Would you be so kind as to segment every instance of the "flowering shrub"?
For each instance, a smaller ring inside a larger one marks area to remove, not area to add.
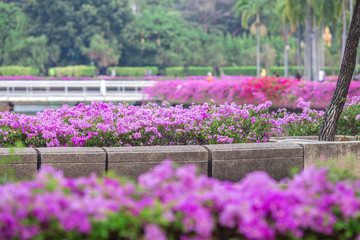
[[[219,106],[212,104],[194,105],[185,110],[181,105],[173,107],[164,102],[162,107],[155,104],[150,104],[141,106],[117,105],[110,103],[93,102],[91,106],[82,104],[71,108],[66,105],[57,110],[49,109],[35,116],[21,115],[10,112],[0,112],[0,142],[2,146],[11,146],[18,140],[23,141],[26,146],[45,146],[49,147],[58,146],[138,146],[161,145],[185,145],[227,143],[260,142],[265,142],[269,139],[271,130],[276,127],[275,122],[271,118],[271,114],[267,111],[272,102],[267,102],[258,106],[248,105],[242,106],[234,104],[227,104]]]
[[[276,125],[280,127],[277,131],[278,135],[305,136],[318,135],[320,130],[320,126],[322,121],[322,118],[325,112],[323,111],[314,110],[310,108],[310,102],[300,102],[297,106],[298,108],[302,108],[303,112],[299,114],[292,113],[288,113],[285,109],[280,109],[274,117],[276,120]],[[345,104],[344,109],[340,117],[338,124],[337,134],[341,135],[356,136],[360,135],[360,97],[356,96],[348,99]]]
[[[208,240],[212,239],[225,240],[232,239],[265,240],[318,239],[359,239],[360,225],[360,180],[334,178],[327,168],[308,168],[290,180],[283,180],[280,185],[263,172],[254,172],[249,174],[242,180],[236,183],[224,182],[196,174],[196,167],[192,164],[175,169],[170,161],[166,161],[155,167],[153,171],[140,176],[137,184],[127,181],[106,177],[98,180],[95,175],[74,179],[65,178],[61,172],[47,167],[42,169],[35,179],[31,181],[0,185],[0,239],[108,239],[143,239],[147,240],[186,239]]]
[[[134,106],[121,104],[117,105],[110,103],[94,102],[90,105],[81,104],[71,108],[67,104],[58,110],[48,109],[34,116],[30,115],[21,115],[10,112],[0,112],[0,143],[2,147],[9,147],[20,141],[29,147],[86,146],[143,146],[166,145],[195,145],[229,143],[267,142],[271,136],[301,136],[318,135],[324,111],[310,109],[310,102],[299,102],[298,107],[304,109],[301,114],[290,113],[283,109],[270,113],[269,108],[272,103],[268,101],[257,106],[249,105],[224,104],[217,106],[214,102],[201,105],[193,105],[187,109],[179,105],[174,107],[165,102],[160,106],[153,104]],[[338,125],[338,134],[345,135],[360,135],[360,97],[353,97],[346,105]]]
[[[348,135],[359,135],[360,133],[360,97],[356,96],[355,96],[345,103],[344,111],[343,111],[338,123],[339,127],[339,132],[341,132],[341,134]]]
[[[19,76],[0,76],[0,80],[15,80],[13,81],[22,80],[70,80],[68,81],[75,80],[97,80],[101,79],[108,80],[149,80],[153,81],[172,80],[205,80],[207,76],[159,76],[155,75],[147,76],[137,76],[139,77],[131,76],[115,76],[99,75],[98,77],[80,76],[75,77],[69,76],[62,76],[44,77],[28,75],[23,75]],[[220,79],[226,80],[233,79],[244,78],[244,76],[224,76]],[[215,80],[218,80],[218,77],[214,77]]]
[[[301,136],[313,136],[319,134],[320,126],[323,116],[325,112],[316,110],[310,109],[310,102],[300,102],[296,107],[303,109],[302,113],[298,114],[294,113],[290,113],[285,109],[279,109],[276,114],[274,112],[273,115],[276,120],[276,125],[279,126],[278,135]]]
[[[150,98],[155,98],[161,100],[165,100],[177,103],[202,103],[214,99],[217,103],[234,102],[238,104],[259,104],[265,101],[272,101],[274,107],[280,107],[295,108],[299,102],[311,102],[313,108],[325,108],[329,103],[335,88],[336,82],[327,81],[323,82],[296,81],[295,79],[276,78],[268,77],[264,78],[244,77],[229,77],[211,82],[204,80],[198,80],[186,81],[182,80],[164,81],[158,81],[155,86],[144,89],[144,92],[148,94]],[[350,86],[349,93],[349,97],[360,95],[360,82],[353,81]]]

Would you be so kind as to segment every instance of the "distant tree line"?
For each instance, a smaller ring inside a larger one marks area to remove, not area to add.
[[[48,0],[33,0],[23,1],[1,0],[0,5],[0,65],[13,65],[30,66],[46,74],[48,67],[72,65],[94,65],[99,68],[111,66],[157,66],[161,70],[167,67],[180,66],[187,68],[191,66],[209,66],[216,70],[226,66],[241,66],[258,65],[258,73],[261,67],[285,66],[284,75],[289,75],[289,65],[298,65],[300,72],[310,78],[314,78],[319,69],[326,67],[338,68],[342,54],[348,26],[353,4],[353,0],[108,0],[104,1],[86,0],[79,1],[65,0],[56,1]],[[331,46],[324,43],[323,35],[327,26],[332,36]]]

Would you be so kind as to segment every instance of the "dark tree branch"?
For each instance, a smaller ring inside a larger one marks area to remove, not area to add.
[[[320,129],[319,140],[324,141],[334,141],[335,136],[337,128],[338,121],[342,112],[345,103],[349,88],[353,75],[356,63],[357,48],[359,43],[360,33],[360,0],[357,0],[352,18],[347,40],[340,71],[336,87],[332,98],[329,105],[326,110]]]

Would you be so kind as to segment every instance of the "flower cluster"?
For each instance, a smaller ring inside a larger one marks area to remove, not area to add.
[[[117,105],[110,103],[94,102],[90,105],[81,104],[71,108],[66,105],[57,110],[49,109],[35,116],[6,112],[0,113],[0,142],[2,146],[10,146],[20,139],[27,146],[47,147],[60,146],[139,146],[162,145],[193,145],[223,143],[267,142],[271,132],[277,127],[268,110],[271,105],[271,101],[257,106],[249,105],[242,106],[234,104],[226,104],[218,106],[214,104],[193,105],[187,109],[180,105],[173,107],[164,102],[162,107],[152,103],[143,106]]]
[[[121,146],[194,145],[234,143],[267,142],[271,136],[301,136],[318,135],[324,111],[312,110],[309,102],[300,102],[297,107],[303,109],[302,114],[290,113],[285,109],[280,109],[276,112],[270,112],[271,102],[268,101],[257,106],[249,105],[224,104],[217,106],[214,102],[197,105],[193,104],[189,108],[185,108],[181,105],[171,106],[165,101],[162,106],[154,104],[135,106],[121,104],[115,105],[111,103],[94,102],[90,105],[80,104],[74,107],[64,106],[58,110],[48,109],[34,116],[9,112],[0,112],[0,144],[4,147],[12,146],[19,140],[29,147],[106,146]],[[338,125],[338,135],[360,135],[360,97],[353,97],[346,105]]]
[[[302,102],[311,102],[313,108],[325,108],[330,101],[337,83],[332,81],[319,82],[301,81],[299,82],[294,79],[266,77],[265,78],[243,77],[228,77],[219,79],[209,82],[203,79],[187,81],[183,80],[163,81],[159,81],[153,86],[142,90],[149,95],[149,99],[154,99],[165,100],[176,103],[200,103],[207,102],[213,98],[217,103],[232,102],[239,104],[259,104],[265,101],[272,101],[274,107],[296,108],[297,103]],[[353,81],[350,86],[349,93],[349,97],[360,95],[360,82]]]
[[[176,169],[170,161],[165,161],[150,172],[139,177],[138,184],[107,177],[98,180],[95,175],[86,178],[70,179],[64,177],[61,172],[48,168],[43,168],[34,180],[25,182],[4,184],[0,186],[0,239],[108,239],[143,239],[147,240],[186,239],[208,240],[213,239],[224,240],[228,239],[269,240],[282,239],[286,240],[297,239],[355,239],[360,231],[360,181],[347,179],[333,181],[328,169],[309,167],[292,179],[284,180],[279,184],[263,172],[254,172],[249,174],[242,180],[236,183],[224,182],[198,174],[195,165],[186,165]]]
[[[101,79],[106,80],[148,80],[152,81],[173,80],[202,80],[206,79],[206,76],[186,76],[182,77],[176,76],[178,77],[170,76],[146,76],[138,77],[112,76],[102,75],[95,77],[79,76],[79,77],[57,76],[46,77],[27,75],[21,75],[19,76],[0,76],[0,80],[11,80],[15,81],[22,80],[69,80],[67,81],[76,80],[97,80]],[[243,78],[243,76],[225,76],[221,79],[238,78]],[[215,77],[215,79],[219,79],[217,78]]]

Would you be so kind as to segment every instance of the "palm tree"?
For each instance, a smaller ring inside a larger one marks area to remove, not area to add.
[[[256,16],[255,24],[256,24],[257,46],[257,55],[256,59],[257,67],[257,77],[261,76],[260,75],[260,26],[261,22],[260,21],[260,17],[265,6],[270,0],[239,0],[235,5],[234,10],[235,8],[235,16],[238,17],[241,13],[242,15],[242,26],[246,29],[248,29],[248,24],[249,20],[252,16]]]
[[[319,68],[324,67],[324,43],[321,36],[319,36],[319,32],[318,28],[321,26],[320,34],[323,32],[324,22],[328,23],[330,26],[335,24],[338,17],[340,13],[339,8],[339,4],[343,0],[306,0],[307,5],[306,28],[306,55],[305,53],[306,73],[307,77],[311,80],[314,80],[318,72]],[[322,47],[318,48],[318,43],[320,43]],[[321,56],[321,62],[319,57]]]
[[[306,1],[292,0],[277,0],[277,9],[276,13],[280,18],[282,22],[282,33],[284,40],[284,70],[285,68],[284,74],[286,77],[289,75],[288,64],[288,51],[287,47],[289,39],[295,31],[298,26],[299,31],[298,40],[299,43],[298,56],[299,72],[301,72],[301,27],[300,25],[303,20],[306,13],[303,9],[306,9]],[[289,33],[287,25],[290,25],[291,28]]]

